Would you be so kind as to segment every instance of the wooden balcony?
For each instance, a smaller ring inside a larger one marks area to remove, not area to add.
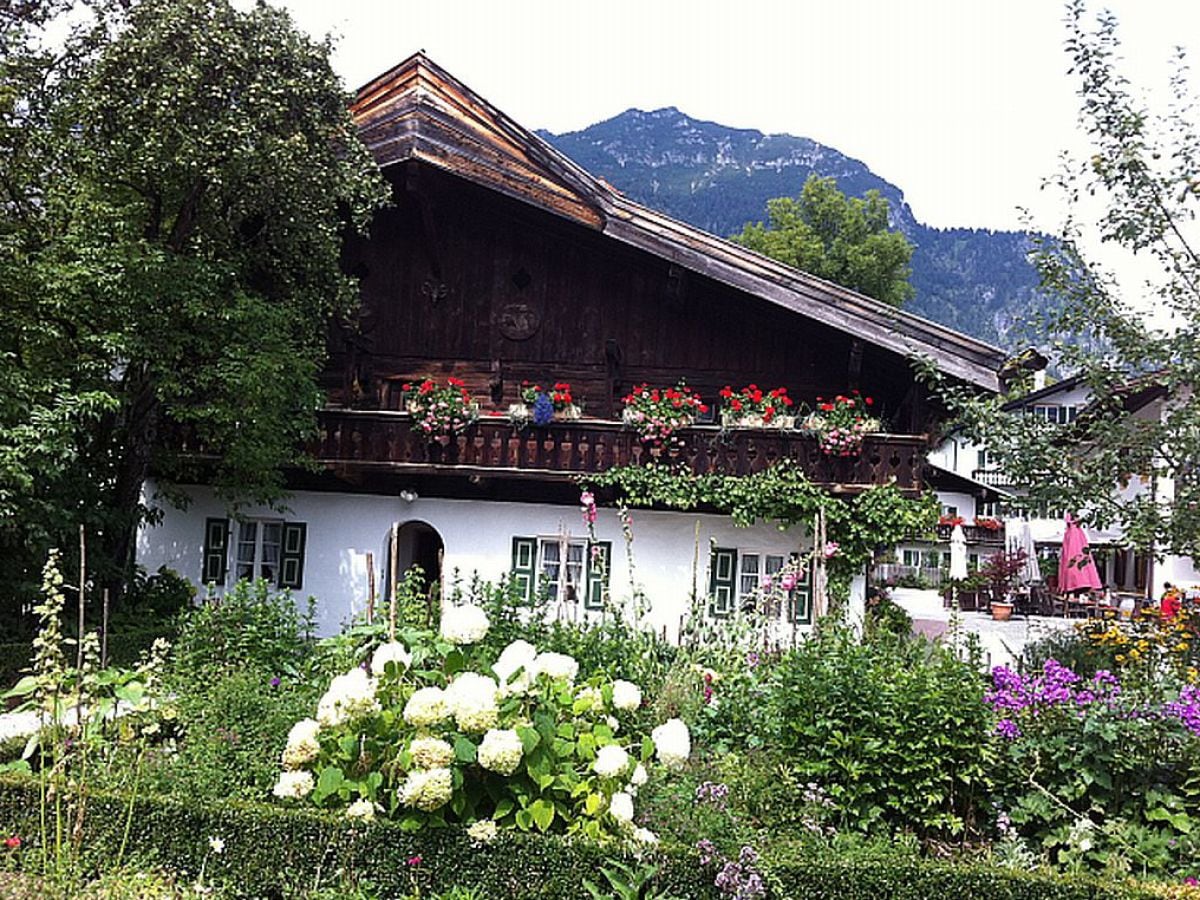
[[[962,524],[965,539],[968,545],[985,545],[1000,549],[1004,547],[1006,538],[1006,533],[1003,526],[997,529],[992,529],[971,524]],[[952,536],[953,526],[949,525],[937,525],[937,537],[940,542],[949,542]]]
[[[867,435],[861,455],[847,458],[831,457],[820,452],[814,439],[798,432],[766,429],[739,429],[723,431],[715,425],[690,427],[677,433],[681,446],[671,450],[645,445],[634,432],[613,421],[584,419],[516,430],[506,418],[484,417],[456,435],[433,440],[415,427],[406,413],[328,408],[319,414],[319,434],[310,451],[321,463],[336,471],[479,475],[566,481],[583,474],[655,461],[682,462],[696,474],[717,473],[744,475],[761,471],[782,460],[798,462],[810,480],[836,491],[855,492],[894,481],[901,490],[914,495],[922,490],[923,436],[879,434]]]

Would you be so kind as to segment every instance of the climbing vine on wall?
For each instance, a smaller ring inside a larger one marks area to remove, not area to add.
[[[893,485],[876,486],[852,497],[835,496],[809,482],[797,465],[784,461],[762,471],[744,476],[716,474],[697,475],[684,468],[659,464],[617,467],[580,480],[588,489],[613,488],[626,505],[642,507],[659,506],[688,511],[707,507],[729,515],[736,526],[747,527],[759,521],[776,523],[781,529],[802,523],[810,525],[820,509],[825,511],[827,539],[838,544],[838,552],[830,561],[831,572],[847,576],[867,563],[875,546],[890,545],[911,536],[931,532],[936,524],[938,507],[932,494],[910,499]]]

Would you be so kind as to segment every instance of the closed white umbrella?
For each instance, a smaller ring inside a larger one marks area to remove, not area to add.
[[[1026,554],[1023,566],[1017,574],[1017,581],[1020,585],[1025,586],[1042,581],[1034,540],[1028,521],[1024,520],[1011,520],[1007,527],[1007,541],[1009,553],[1015,553],[1023,550]]]
[[[965,580],[968,576],[968,560],[965,534],[961,525],[957,523],[953,529],[950,540],[950,554],[949,577],[953,580]]]

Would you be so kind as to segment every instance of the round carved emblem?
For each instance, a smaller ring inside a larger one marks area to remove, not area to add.
[[[541,323],[541,316],[539,310],[530,303],[522,301],[513,301],[507,303],[500,308],[497,317],[499,330],[505,338],[516,341],[526,340],[536,333]]]

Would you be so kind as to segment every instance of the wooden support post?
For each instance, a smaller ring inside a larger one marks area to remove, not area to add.
[[[389,641],[395,641],[396,611],[399,588],[398,561],[398,525],[394,524],[392,528],[390,554],[391,589],[389,593]]]
[[[366,555],[366,563],[368,582],[367,613],[367,623],[373,623],[375,614],[376,592],[374,562],[373,553],[369,552]]]
[[[78,593],[78,621],[77,644],[77,656],[76,669],[81,671],[83,663],[83,641],[85,628],[86,576],[86,533],[85,526],[81,524],[79,530],[79,549],[80,555]]]
[[[106,587],[103,592],[102,620],[101,631],[101,668],[107,668],[108,662],[108,637],[110,602],[110,596],[109,589]]]

